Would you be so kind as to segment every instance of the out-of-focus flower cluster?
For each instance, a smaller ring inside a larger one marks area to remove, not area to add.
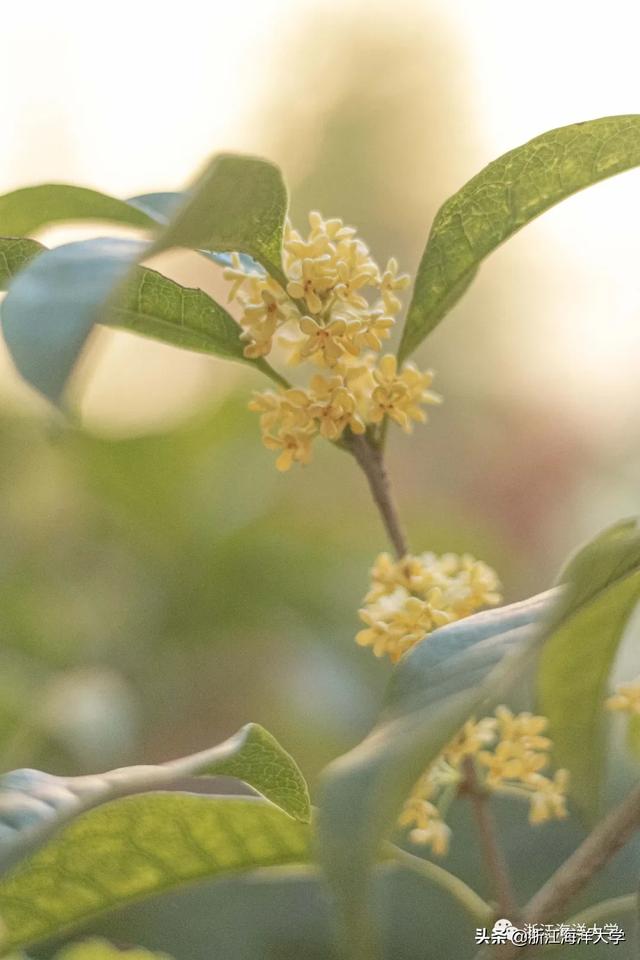
[[[375,262],[363,241],[339,219],[324,220],[317,212],[309,214],[310,231],[305,239],[287,222],[283,241],[286,290],[272,277],[245,268],[238,254],[232,254],[231,263],[223,272],[230,285],[229,300],[236,300],[242,308],[244,354],[251,359],[267,357],[277,340],[285,347],[291,365],[307,362],[320,369],[304,388],[285,388],[258,393],[250,405],[260,415],[264,445],[278,453],[276,466],[287,471],[294,462],[308,464],[312,455],[312,443],[318,435],[337,441],[347,428],[360,435],[368,424],[378,424],[388,417],[410,433],[414,421],[426,422],[425,405],[439,402],[439,397],[430,390],[433,374],[406,363],[400,370],[393,355],[378,356],[402,306],[399,295],[410,283],[408,275],[399,274],[396,259],[390,259],[383,271]]]
[[[606,705],[609,710],[627,713],[632,716],[636,715],[640,716],[640,676],[632,682],[621,684],[616,688],[616,693],[606,700]]]
[[[476,560],[471,556],[448,553],[441,556],[427,552],[419,556],[407,555],[396,561],[387,553],[379,554],[371,571],[371,586],[359,615],[366,627],[357,634],[356,642],[363,646],[370,646],[377,657],[387,655],[395,663],[404,653],[438,627],[470,615],[483,607],[494,606],[501,602],[500,583],[494,570],[484,562]]]
[[[568,776],[567,770],[557,770],[552,777],[542,772],[548,765],[552,742],[544,735],[548,719],[528,713],[513,714],[505,705],[496,709],[494,717],[467,721],[462,731],[448,746],[417,782],[400,815],[398,825],[410,829],[409,838],[413,843],[429,845],[435,855],[442,856],[448,852],[451,831],[445,820],[448,808],[467,782],[466,764],[473,763],[474,781],[473,789],[493,793],[519,797],[529,803],[529,821],[532,825],[567,817],[566,799]]]

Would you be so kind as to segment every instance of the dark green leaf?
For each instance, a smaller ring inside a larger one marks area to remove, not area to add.
[[[165,192],[142,195],[130,198],[127,202],[146,212],[160,223],[165,224],[175,215],[187,199],[187,193]],[[198,251],[222,266],[230,266],[232,261],[229,253],[221,253],[210,250],[200,250]],[[251,257],[240,252],[239,256],[243,269],[247,272],[264,273],[259,264]]]
[[[35,770],[18,770],[4,775],[0,780],[0,867],[6,869],[45,843],[60,826],[87,810],[116,798],[143,790],[166,788],[186,777],[219,775],[230,776],[242,780],[293,818],[308,821],[310,816],[309,798],[306,784],[296,764],[271,735],[259,725],[249,724],[224,743],[210,750],[156,766],[137,766],[115,770],[100,775],[69,778],[57,777]]]
[[[608,693],[608,678],[628,620],[640,597],[640,532],[634,520],[616,525],[579,552],[562,575],[566,588],[546,635],[540,658],[538,681],[540,711],[549,718],[555,762],[570,771],[572,794],[577,804],[592,818],[599,812],[605,763],[605,716],[604,701]]]
[[[281,255],[283,229],[288,203],[286,189],[279,169],[267,161],[247,156],[223,154],[216,156],[190,190],[186,202],[175,214],[166,229],[158,238],[151,249],[154,253],[174,247],[185,247],[219,252],[234,251],[247,254],[260,263],[277,279],[284,283]]]
[[[52,224],[67,221],[106,221],[144,229],[155,225],[155,220],[147,212],[124,201],[87,188],[63,184],[44,184],[16,190],[0,197],[0,235],[17,237],[26,236]]]
[[[0,237],[0,290],[5,290],[18,272],[29,262],[46,249],[42,244],[30,238],[10,237]]]
[[[417,275],[400,350],[400,358],[405,359],[434,328],[465,292],[481,262],[503,242],[540,214],[567,197],[597,182],[640,164],[640,114],[609,117],[552,130],[509,152],[490,164],[447,201],[436,215]]]
[[[176,793],[151,793],[119,799],[80,816],[39,852],[0,883],[0,912],[7,932],[2,947],[7,950],[23,947],[59,934],[110,909],[205,878],[266,866],[304,862],[308,857],[309,827],[292,819],[272,805],[258,799],[210,797]]]
[[[371,919],[365,914],[369,878],[383,841],[391,832],[401,806],[417,779],[471,715],[487,709],[517,681],[531,661],[540,619],[551,609],[555,595],[550,592],[520,603],[476,615],[437,630],[401,660],[391,681],[386,711],[381,721],[360,745],[331,765],[326,775],[319,819],[322,858],[343,914],[342,923],[352,957],[370,958],[375,948],[371,935]]]
[[[243,352],[244,345],[240,338],[241,329],[232,316],[202,290],[184,287],[151,269],[138,267],[110,309],[106,318],[108,325],[118,327],[183,348],[243,362],[258,368],[280,384],[282,380],[264,359],[255,360],[247,359]]]

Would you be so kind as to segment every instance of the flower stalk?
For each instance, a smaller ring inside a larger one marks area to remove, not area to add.
[[[388,536],[399,560],[409,552],[408,542],[401,523],[397,509],[394,502],[382,452],[379,448],[375,447],[366,436],[352,434],[348,443],[348,447],[365,475],[375,504],[378,509]]]

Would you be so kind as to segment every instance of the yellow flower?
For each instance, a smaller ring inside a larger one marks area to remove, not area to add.
[[[345,226],[342,220],[338,218],[333,218],[325,221],[318,211],[311,211],[308,218],[311,229],[310,237],[314,239],[322,237],[335,243],[348,240],[355,236],[356,232],[355,228]]]
[[[354,396],[350,393],[342,376],[335,376],[328,378],[319,374],[312,377],[309,411],[310,416],[318,421],[320,434],[330,440],[337,440],[348,426],[356,434],[363,434],[366,428],[356,409],[356,402]]]
[[[491,744],[496,740],[497,720],[493,717],[486,717],[477,722],[473,720],[468,720],[462,730],[443,752],[443,756],[449,764],[459,767],[464,759],[478,755],[482,748]]]
[[[396,314],[400,311],[402,304],[398,297],[396,296],[395,291],[404,289],[410,284],[410,278],[407,274],[398,275],[398,262],[394,257],[388,260],[386,269],[382,276],[380,284],[380,289],[383,300],[385,311],[392,316]]]
[[[287,285],[287,292],[292,298],[305,301],[309,310],[313,314],[319,314],[324,306],[321,296],[334,285],[336,278],[335,269],[332,264],[332,260],[329,254],[317,257],[303,259],[299,265],[298,276],[291,279]]]
[[[487,784],[495,788],[508,781],[518,781],[523,785],[541,783],[540,772],[548,763],[548,752],[551,746],[550,738],[541,735],[547,727],[547,718],[526,712],[515,715],[505,706],[500,706],[495,711],[498,727],[498,743],[493,751],[480,751],[477,758],[485,770]]]
[[[303,464],[309,463],[312,455],[311,444],[317,432],[317,428],[309,412],[310,402],[309,394],[302,390],[291,389],[282,390],[278,393],[271,391],[255,394],[249,405],[251,410],[260,414],[260,418],[263,442],[268,449],[281,452],[276,461],[277,470],[286,471],[296,462]]]
[[[412,795],[406,802],[398,819],[398,825],[402,827],[411,826],[415,826],[421,829],[426,829],[431,820],[439,816],[437,807],[426,799],[419,795]]]
[[[304,391],[299,389],[291,388],[289,389],[281,389],[277,394],[273,391],[265,391],[261,393],[255,393],[249,404],[249,409],[261,414],[261,425],[266,432],[271,432],[277,424],[296,427],[308,426],[312,420],[309,414],[310,396]]]
[[[370,573],[372,583],[370,591],[365,598],[365,602],[370,602],[387,593],[391,592],[397,587],[403,587],[410,592],[419,592],[424,578],[424,569],[420,558],[412,555],[407,555],[399,560],[395,560],[389,553],[385,552],[378,555]],[[429,588],[434,587],[436,583],[430,583]]]
[[[336,218],[326,220],[316,211],[309,213],[309,231],[305,237],[286,220],[283,235],[284,288],[268,274],[242,266],[247,262],[235,251],[222,275],[230,283],[229,300],[237,300],[244,310],[240,321],[244,356],[255,360],[270,355],[276,337],[289,348],[288,363],[296,365],[309,362],[332,370],[343,382],[321,390],[323,394],[312,398],[313,388],[305,389],[307,421],[286,419],[287,412],[285,403],[261,411],[255,401],[252,408],[261,413],[264,433],[270,435],[269,444],[285,442],[279,432],[292,425],[305,428],[312,423],[317,433],[336,441],[347,428],[359,434],[388,416],[409,433],[414,422],[426,422],[425,405],[439,402],[439,397],[431,391],[432,373],[418,371],[411,363],[398,370],[395,358],[388,354],[375,365],[384,341],[390,337],[400,305],[399,292],[405,289],[410,278],[399,273],[397,260],[390,258],[383,272],[353,228]],[[477,606],[483,595],[490,604],[491,586],[484,582],[480,564],[457,577],[459,616]],[[279,427],[264,426],[275,417]],[[446,585],[450,594],[454,587],[451,577]],[[291,437],[284,446],[295,449]],[[293,459],[302,459],[301,451]]]
[[[450,614],[440,608],[441,598],[439,591],[434,590],[426,600],[411,596],[403,587],[398,587],[393,593],[382,597],[375,603],[359,610],[360,619],[366,624],[366,629],[359,631],[355,641],[362,646],[371,646],[375,656],[380,657],[387,654],[392,662],[396,662],[404,653],[437,627],[450,622]]]
[[[523,744],[517,741],[500,740],[494,751],[480,751],[477,756],[485,771],[487,784],[494,788],[507,781],[521,781],[525,783],[532,777],[538,774],[547,765],[548,759],[546,755],[526,748]]]
[[[562,769],[557,771],[552,779],[542,776],[538,777],[531,783],[534,788],[530,801],[530,807],[529,820],[531,824],[539,824],[552,819],[563,819],[568,816],[566,804],[566,795],[568,787],[569,777],[568,771]]]
[[[407,364],[399,373],[397,367],[397,358],[389,353],[380,360],[377,368],[372,372],[377,385],[373,391],[371,409],[368,420],[373,423],[379,422],[388,416],[400,425],[405,432],[412,432],[412,421],[426,422],[427,417],[420,404],[435,404],[440,402],[439,396],[428,389],[431,385],[433,377],[430,371],[421,373],[411,364]]]
[[[609,710],[626,712],[631,715],[640,715],[640,677],[634,681],[629,683],[619,685],[616,690],[615,694],[610,697],[606,702],[606,706]]]
[[[415,828],[410,833],[410,839],[413,843],[423,845],[430,845],[434,855],[442,857],[448,853],[450,843],[451,831],[450,827],[442,820],[438,818],[433,818],[425,829]]]
[[[429,554],[422,555],[427,585],[431,585],[439,572],[445,578],[448,601],[460,617],[467,616],[484,606],[494,606],[501,602],[500,583],[495,571],[485,563],[477,560],[468,554],[460,555],[450,553],[442,555],[439,559]]]
[[[358,350],[369,348],[376,351],[380,350],[382,345],[382,341],[389,338],[394,322],[393,318],[389,316],[385,316],[380,310],[372,310],[365,314],[361,320],[358,328],[355,332],[353,338],[354,343]]]
[[[413,827],[409,835],[411,841],[416,844],[431,846],[433,853],[437,856],[445,856],[448,851],[451,831],[442,818],[440,812],[435,804],[429,801],[428,796],[434,789],[433,784],[422,778],[416,786],[415,791],[405,803],[398,820],[398,827]]]
[[[242,288],[246,281],[253,277],[257,277],[257,274],[249,273],[243,268],[239,254],[236,252],[230,253],[231,265],[223,269],[223,278],[231,284],[227,299],[229,303],[236,298],[240,289]]]
[[[568,771],[559,769],[552,778],[541,774],[540,769],[546,765],[551,742],[539,734],[546,727],[546,718],[526,713],[515,715],[505,706],[497,707],[494,717],[467,721],[461,731],[445,748],[419,779],[404,805],[398,820],[399,827],[414,827],[409,836],[413,842],[430,844],[435,852],[446,853],[450,832],[444,821],[447,809],[466,780],[465,762],[472,757],[479,785],[486,791],[519,797],[529,802],[529,823],[534,824],[567,817],[566,797],[568,785]]]
[[[486,564],[467,555],[444,554],[441,558],[429,551],[418,556],[410,554],[396,561],[387,553],[380,554],[371,571],[371,588],[365,599],[365,603],[369,603],[399,587],[424,598],[435,588],[440,590],[442,597],[442,605],[450,613],[452,621],[467,616],[485,606],[493,606],[501,601],[499,580],[494,570]]]
[[[335,286],[335,294],[339,299],[352,306],[362,310],[367,310],[369,305],[367,300],[358,291],[371,282],[371,276],[366,270],[352,271],[351,267],[344,261],[340,260],[337,264],[338,281]]]
[[[300,329],[307,339],[299,350],[300,359],[313,358],[320,358],[325,365],[331,367],[338,361],[347,350],[347,334],[348,330],[346,322],[341,319],[331,320],[325,325],[320,324],[311,317],[303,317],[300,321]]]
[[[275,434],[268,433],[264,435],[263,442],[268,449],[280,452],[276,462],[276,467],[280,472],[288,471],[295,461],[305,465],[311,461],[312,455],[311,445],[315,435],[315,430],[311,427],[297,428],[293,427],[284,428]]]
[[[276,424],[281,417],[282,399],[281,395],[277,394],[272,391],[267,391],[260,393],[255,393],[248,405],[250,411],[259,413],[261,416],[261,425],[265,431],[271,430]]]
[[[293,270],[300,261],[311,260],[326,256],[330,251],[330,246],[327,236],[320,234],[311,237],[305,241],[297,231],[291,230],[284,242],[285,248],[289,256],[289,262],[290,270]]]
[[[371,256],[366,244],[356,237],[346,238],[339,238],[336,250],[337,260],[345,264],[351,276],[355,276],[363,273],[369,276],[371,285],[379,288],[379,268]]]
[[[500,736],[505,741],[516,741],[529,750],[549,750],[552,741],[547,737],[542,736],[548,725],[547,717],[531,715],[528,711],[515,715],[505,706],[501,706],[496,709],[495,714],[498,721]]]

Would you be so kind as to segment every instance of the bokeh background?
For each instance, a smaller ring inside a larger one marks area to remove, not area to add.
[[[245,403],[261,380],[245,369],[107,330],[94,338],[74,392],[83,426],[62,430],[18,379],[0,346],[0,758],[4,767],[37,766],[73,774],[131,762],[161,760],[211,745],[250,719],[267,725],[297,757],[313,785],[323,764],[361,738],[373,721],[389,669],[352,643],[369,565],[386,540],[357,473],[327,444],[309,468],[278,476]],[[353,222],[381,262],[393,254],[414,273],[438,205],[491,159],[549,127],[638,109],[637,38],[640,15],[632,3],[610,0],[606,8],[541,0],[532,8],[502,0],[397,0],[394,4],[353,0],[246,0],[241,4],[184,0],[178,5],[113,0],[108,6],[64,0],[10,7],[3,18],[0,191],[43,181],[75,182],[121,196],[180,187],[219,149],[266,155],[282,166],[291,191],[293,221],[302,227],[309,208]],[[488,261],[469,293],[418,354],[419,361],[434,368],[445,403],[413,437],[392,436],[389,465],[415,549],[471,551],[498,567],[510,601],[548,587],[569,550],[620,516],[638,512],[640,333],[637,210],[640,176],[632,172],[576,196],[531,225]],[[173,255],[159,265],[177,279],[219,294],[217,269],[188,254]],[[47,231],[44,240],[53,244],[96,232],[73,227]]]

